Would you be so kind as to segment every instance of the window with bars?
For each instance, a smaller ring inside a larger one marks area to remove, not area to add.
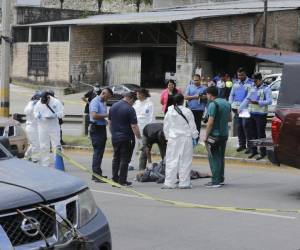
[[[14,28],[13,31],[13,36],[14,42],[28,42],[29,38],[29,28],[27,27],[17,27],[19,28]]]
[[[32,33],[31,31],[32,36],[31,40],[33,41],[31,42],[47,42],[48,40],[48,27],[32,27]]]
[[[65,42],[69,41],[69,28],[68,26],[64,26],[62,27],[51,27],[51,42]]]
[[[42,76],[48,76],[48,46],[46,45],[31,45],[29,46],[28,59],[28,76],[37,76],[35,77]]]

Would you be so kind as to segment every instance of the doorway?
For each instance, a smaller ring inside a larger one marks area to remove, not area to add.
[[[154,48],[142,48],[141,57],[141,86],[147,88],[165,88],[165,76],[167,72],[176,73],[176,48],[167,47],[169,48],[162,48],[156,47]]]

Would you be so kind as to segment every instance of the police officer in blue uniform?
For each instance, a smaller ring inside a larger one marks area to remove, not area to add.
[[[247,77],[245,70],[241,68],[237,70],[238,79],[233,85],[229,98],[229,103],[230,103],[232,107],[232,111],[234,112],[234,123],[237,124],[239,146],[236,151],[240,152],[246,149],[245,153],[250,153],[250,149],[247,149],[248,140],[247,129],[248,124],[247,122],[248,118],[245,118],[239,117],[239,111],[241,103],[243,102],[248,94],[248,92],[252,86],[253,85],[253,81]]]
[[[249,136],[249,140],[266,138],[266,126],[267,122],[268,106],[272,104],[272,100],[271,91],[269,87],[263,83],[261,73],[255,73],[254,76],[255,85],[250,89],[248,94],[246,98],[243,102],[240,107],[241,111],[247,107],[250,113],[249,126],[247,127]],[[260,151],[260,156],[255,159],[260,160],[266,156],[266,148],[261,146]],[[252,158],[258,154],[257,147],[251,147],[251,154],[248,158]]]

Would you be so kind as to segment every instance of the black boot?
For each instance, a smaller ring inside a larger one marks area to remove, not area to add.
[[[247,148],[244,146],[239,146],[236,150],[237,152],[241,152],[245,150]]]
[[[254,153],[250,153],[252,154],[247,157],[250,159],[251,159],[257,155],[259,153],[255,152],[252,152]]]

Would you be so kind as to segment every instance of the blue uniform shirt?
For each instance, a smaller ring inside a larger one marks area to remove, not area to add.
[[[268,112],[268,106],[272,104],[272,96],[270,88],[266,85],[263,84],[259,87],[253,86],[249,91],[249,92],[246,98],[242,103],[240,107],[240,109],[246,109],[248,108],[250,113],[253,114],[267,114]],[[257,104],[250,104],[250,101],[256,101],[259,103]]]
[[[98,114],[107,114],[107,108],[105,104],[100,98],[101,97],[97,96],[90,102],[89,109],[90,119],[91,123],[98,125],[106,125],[107,123],[107,122],[104,118],[99,120],[94,120],[91,115],[91,112],[96,112]]]
[[[201,95],[205,94],[205,92],[207,88],[205,86],[199,85],[201,86],[197,86],[193,84],[192,85],[188,85],[186,91],[186,95],[190,96]],[[188,108],[192,110],[196,110],[203,111],[205,110],[206,102],[197,99],[193,99],[193,100],[188,101]]]
[[[251,79],[247,78],[246,77],[245,81],[241,81],[239,80],[235,82],[232,88],[229,99],[229,103],[232,104],[232,108],[234,109],[238,109],[240,105],[245,99],[250,89],[253,85],[253,81]]]

